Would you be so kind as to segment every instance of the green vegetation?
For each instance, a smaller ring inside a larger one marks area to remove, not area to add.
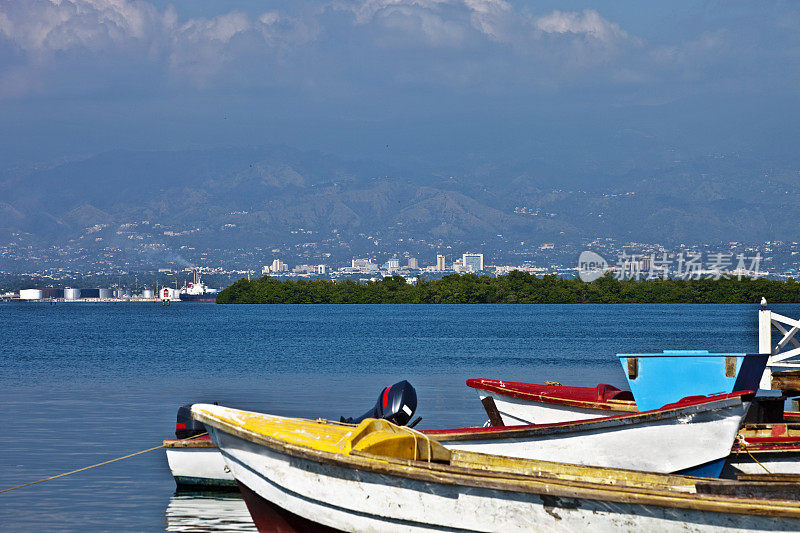
[[[800,303],[800,284],[792,279],[786,281],[747,278],[683,280],[674,279],[645,281],[617,280],[609,274],[589,284],[578,279],[567,279],[553,275],[540,277],[524,272],[512,272],[496,278],[472,274],[462,275],[454,274],[432,281],[421,278],[416,285],[409,284],[400,276],[387,277],[380,281],[361,283],[350,280],[339,281],[315,280],[282,281],[266,276],[253,280],[241,279],[217,294],[217,303],[319,304],[437,303],[724,303],[758,303],[763,296],[771,303]]]

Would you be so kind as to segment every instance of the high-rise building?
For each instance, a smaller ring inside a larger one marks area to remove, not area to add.
[[[440,254],[439,253],[436,257],[436,262],[437,268],[436,266],[437,271],[444,271],[445,269],[445,256]]]
[[[386,266],[388,270],[394,270],[399,269],[399,259],[395,258],[394,258],[387,260]]]
[[[327,274],[327,265],[321,264],[316,266],[316,273],[319,275],[323,275]]]
[[[408,268],[413,269],[418,269],[419,267],[417,258],[411,256],[408,260]]]
[[[469,271],[475,272],[482,271],[484,267],[483,260],[483,254],[464,253],[462,257],[462,266]]]
[[[284,262],[279,259],[275,259],[270,267],[270,271],[274,273],[285,272],[283,271],[288,271],[288,266]]]

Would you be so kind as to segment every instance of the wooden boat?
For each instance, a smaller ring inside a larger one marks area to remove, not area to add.
[[[612,411],[635,412],[655,409],[689,396],[728,393],[741,390],[757,390],[769,356],[762,354],[727,353],[712,353],[706,350],[666,350],[661,353],[641,354],[617,354],[625,371],[631,391],[624,391],[607,384],[600,384],[595,388],[532,384],[486,379],[468,379],[466,385],[476,388],[493,425],[506,425],[552,423],[605,417]],[[494,405],[486,405],[490,397]],[[497,414],[499,418],[491,420]]]
[[[723,471],[726,477],[734,477],[743,474],[800,474],[800,424],[759,424],[742,428]]]
[[[688,398],[655,410],[579,421],[523,426],[467,428],[423,431],[426,435],[434,438],[449,448],[524,458],[667,473],[677,472],[714,477],[718,476],[735,440],[753,394],[748,391],[713,396]]]
[[[466,380],[467,386],[475,388],[489,415],[492,425],[515,425],[556,423],[599,418],[618,414],[639,412],[631,391],[623,391],[609,384],[598,384],[596,388],[563,386],[559,384],[533,384],[500,380],[479,378]]]
[[[163,441],[170,470],[178,486],[183,488],[214,489],[237,489],[235,480],[218,449],[207,435],[191,439],[167,439]]]
[[[192,415],[205,424],[237,480],[254,521],[261,531],[271,531],[276,507],[287,522],[301,529],[313,521],[315,530],[364,531],[570,531],[592,529],[604,531],[763,531],[800,529],[800,510],[796,483],[780,484],[730,482],[512,458],[448,449],[426,435],[380,420],[366,419],[357,426],[272,416],[198,403],[192,407]]]
[[[666,350],[660,353],[618,354],[638,409],[642,411],[654,409],[688,396],[727,393],[740,390],[757,390],[769,356],[765,354],[723,353],[713,353],[706,350]]]
[[[784,423],[782,424],[756,424],[741,428],[722,471],[722,477],[733,478],[741,474],[800,474],[800,423]],[[208,437],[201,437],[196,440],[183,440],[169,439],[164,441],[170,468],[178,486],[185,488],[222,490],[237,490],[237,485],[219,450]]]
[[[719,476],[747,409],[748,402],[741,399],[748,392],[689,399],[649,412],[625,414],[583,421],[523,426],[465,428],[422,431],[427,435],[440,441],[447,447],[516,457],[667,473],[679,472],[692,475]],[[232,484],[225,462],[208,440],[192,441],[165,441],[171,470],[178,486],[193,486],[226,487]]]
[[[206,428],[191,416],[191,405],[179,406],[176,419],[176,439],[167,439],[163,441],[169,467],[179,489],[210,490],[239,490],[222,455],[206,433]],[[360,417],[341,418],[342,422],[356,423],[366,418],[384,418],[401,425],[411,422],[417,403],[416,389],[405,380],[386,387],[382,388],[373,407]]]
[[[597,418],[618,414],[639,412],[631,391],[625,391],[608,384],[599,384],[595,387],[584,387],[564,386],[560,384],[534,384],[482,378],[471,378],[466,381],[467,386],[474,388],[486,410],[492,425],[517,425],[564,422]],[[800,411],[783,411],[782,403],[780,409],[764,418],[760,418],[758,422],[787,423],[800,423]],[[780,397],[764,399],[783,401]]]

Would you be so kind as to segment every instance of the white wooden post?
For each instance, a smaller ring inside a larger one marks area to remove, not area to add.
[[[764,371],[760,384],[760,389],[771,390],[772,388],[771,382],[772,372],[769,362],[771,362],[772,356],[772,343],[771,339],[772,323],[772,318],[770,310],[763,309],[759,311],[759,345],[758,349],[760,354],[770,354],[770,360]]]

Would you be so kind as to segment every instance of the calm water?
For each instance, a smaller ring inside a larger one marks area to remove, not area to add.
[[[0,304],[0,402],[0,489],[5,488],[151,447],[172,435],[177,407],[184,403],[217,401],[225,405],[291,416],[334,418],[359,415],[373,405],[382,387],[406,378],[418,389],[420,428],[482,424],[486,418],[474,392],[463,384],[467,377],[488,377],[538,382],[554,380],[577,385],[595,385],[600,381],[622,386],[626,383],[615,353],[678,349],[757,350],[757,306],[741,305],[410,306],[223,306],[181,303],[165,308],[157,304]],[[244,504],[235,498],[177,494],[162,450],[0,495],[0,530],[17,531],[159,531],[249,530]],[[772,307],[787,316],[800,316],[800,305]]]

